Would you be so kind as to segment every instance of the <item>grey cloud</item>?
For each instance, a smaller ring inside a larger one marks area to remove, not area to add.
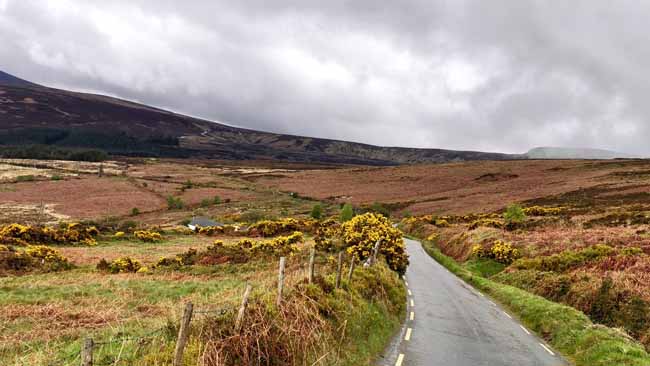
[[[604,148],[649,155],[650,149],[645,142],[650,132],[646,119],[650,106],[645,100],[650,91],[650,75],[644,71],[650,60],[646,28],[650,4],[633,1],[576,1],[567,3],[535,1],[373,1],[195,1],[187,2],[151,0],[81,1],[0,0],[0,69],[42,84],[112,94],[200,117],[254,129],[342,139],[385,145],[521,152],[533,146],[557,145]]]

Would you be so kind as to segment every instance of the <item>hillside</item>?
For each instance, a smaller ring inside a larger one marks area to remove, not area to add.
[[[72,147],[98,148],[117,155],[210,158],[240,160],[275,160],[343,164],[388,165],[412,163],[514,159],[522,156],[493,153],[431,149],[384,147],[351,142],[271,133],[233,127],[182,115],[140,104],[101,95],[80,93],[39,86],[0,72],[0,145],[29,145],[33,144]]]
[[[530,150],[525,155],[531,159],[606,159],[629,158],[634,158],[635,156],[628,154],[612,151],[599,149],[581,148],[571,148],[549,147],[539,147]]]

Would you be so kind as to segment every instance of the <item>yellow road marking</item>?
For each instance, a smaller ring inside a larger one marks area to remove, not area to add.
[[[408,295],[412,295],[412,293],[410,289],[408,290],[406,291],[408,291]]]
[[[412,298],[410,302],[411,307],[414,307],[414,302]]]
[[[530,335],[531,334],[524,326],[520,325],[520,326],[526,333]]]
[[[508,318],[512,319],[512,318],[508,313],[504,312],[503,312]]]
[[[411,321],[414,320],[414,312],[411,312],[410,315],[410,319]]]
[[[404,359],[404,354],[400,354],[397,359],[396,364],[395,362],[395,366],[401,366]]]
[[[405,338],[404,339],[405,341],[409,341],[411,337],[412,332],[412,328],[408,328],[406,332]]]

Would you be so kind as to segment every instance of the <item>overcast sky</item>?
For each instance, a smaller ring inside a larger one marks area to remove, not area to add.
[[[183,1],[145,0],[0,0],[0,70],[44,85],[109,94],[224,123],[269,131],[350,140],[382,145],[521,152],[535,146],[568,146],[605,148],[631,153],[650,154],[650,1],[559,1],[411,0],[389,1],[363,0],[338,1],[284,0]]]

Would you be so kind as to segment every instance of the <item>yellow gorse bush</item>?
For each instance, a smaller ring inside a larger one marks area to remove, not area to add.
[[[473,246],[472,250],[472,254],[479,258],[485,258],[492,259],[500,263],[506,264],[510,264],[521,256],[519,250],[513,247],[511,243],[500,240],[495,240],[489,248],[486,248],[479,244]]]
[[[156,232],[141,230],[134,232],[134,237],[144,242],[158,242],[163,240],[163,239],[162,235]]]
[[[104,259],[100,260],[100,261],[97,265],[97,270],[107,271],[113,273],[134,273],[139,271],[143,267],[139,261],[127,256],[125,257],[121,257],[109,262]]]
[[[554,207],[534,206],[522,209],[525,215],[532,216],[556,216],[561,215],[567,212],[567,207]]]
[[[373,213],[367,213],[354,217],[341,225],[331,224],[320,228],[316,237],[317,249],[331,252],[336,250],[345,249],[349,254],[354,256],[361,261],[365,261],[372,254],[375,245],[381,238],[380,252],[385,258],[390,268],[400,273],[404,273],[408,264],[408,256],[405,251],[405,247],[401,231],[393,227],[392,223],[386,217]]]
[[[89,240],[99,235],[99,231],[95,226],[84,227],[80,224],[76,223],[69,224],[62,228],[55,229],[48,227],[38,227],[14,223],[0,227],[0,237],[2,242],[7,242],[12,241],[16,244],[21,244],[20,240],[25,243],[42,244],[62,244],[77,243],[85,245],[92,244],[94,240]]]
[[[254,224],[249,227],[249,233],[259,235],[265,237],[269,237],[297,231],[304,231],[311,232],[316,228],[318,221],[311,219],[303,219],[285,218],[280,220],[263,220]]]
[[[14,248],[10,246],[0,245],[0,269],[5,269],[18,271],[36,269],[47,271],[53,271],[64,270],[72,268],[72,264],[56,250],[50,247],[41,245],[29,245],[23,248]]]

